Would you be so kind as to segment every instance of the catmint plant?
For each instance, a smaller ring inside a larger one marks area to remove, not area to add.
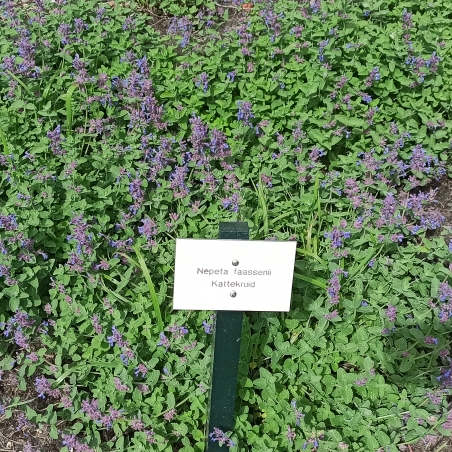
[[[450,173],[449,46],[444,29],[444,5],[419,3],[393,4],[385,0],[377,9],[357,3],[266,1],[207,4],[161,1],[158,5],[170,18],[167,28],[152,19],[152,2],[78,2],[37,0],[27,5],[9,1],[0,2],[0,147],[1,195],[0,214],[0,378],[10,393],[0,400],[0,416],[11,416],[25,434],[38,424],[48,425],[53,447],[71,450],[202,450],[208,440],[236,450],[401,450],[420,438],[451,432],[452,426],[446,391],[450,389],[449,342],[452,309],[450,220],[441,190]],[[237,386],[240,401],[232,436],[218,425],[210,437],[206,433],[215,315],[208,311],[172,311],[176,238],[217,239],[219,222],[248,221],[252,240],[297,240],[291,311],[283,314],[246,313],[241,340],[244,346]],[[29,436],[18,446],[27,451],[43,449],[37,439]],[[35,394],[22,400],[22,387]]]

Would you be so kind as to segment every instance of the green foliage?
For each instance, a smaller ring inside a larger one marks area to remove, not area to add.
[[[235,429],[230,435],[240,451],[333,450],[394,450],[432,433],[448,434],[447,378],[450,320],[451,251],[442,217],[426,187],[439,181],[450,168],[450,12],[449,2],[438,0],[428,5],[416,2],[256,2],[249,14],[236,5],[181,1],[158,3],[161,9],[175,15],[168,37],[157,33],[135,4],[91,2],[51,2],[25,9],[7,3],[1,4],[0,87],[1,192],[0,197],[0,319],[2,332],[0,371],[17,373],[21,391],[30,376],[48,404],[46,410],[33,410],[30,400],[0,400],[6,419],[22,409],[30,421],[48,425],[51,438],[59,438],[58,423],[66,420],[65,436],[71,434],[94,450],[163,450],[200,451],[205,448],[211,341],[205,332],[214,314],[203,312],[171,312],[175,238],[217,238],[219,221],[248,221],[252,240],[298,240],[290,314],[247,313],[243,332]],[[110,424],[85,407],[93,399]],[[228,5],[237,7],[240,21],[228,21]]]

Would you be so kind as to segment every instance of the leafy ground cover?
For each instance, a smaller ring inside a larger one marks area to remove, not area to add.
[[[134,4],[34,0],[26,9],[11,1],[0,1],[0,94],[1,186],[0,201],[1,301],[0,419],[5,448],[20,447],[27,451],[203,451],[204,446],[214,312],[173,312],[171,306],[175,237],[217,238],[219,221],[248,221],[252,240],[297,240],[298,248],[291,313],[247,313],[244,325],[234,432],[223,432],[240,451],[314,450],[386,451],[409,450],[418,439],[451,434],[452,420],[448,397],[451,385],[450,342],[452,303],[452,253],[450,212],[444,212],[451,173],[450,58],[452,5],[448,2],[257,1],[244,9],[240,3],[205,3],[203,7],[182,2],[166,33],[156,31],[158,21]]]

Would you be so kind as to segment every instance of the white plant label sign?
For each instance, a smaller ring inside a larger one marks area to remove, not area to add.
[[[284,242],[235,240],[176,239],[175,272],[173,310],[256,311],[288,312],[290,307],[296,248],[296,241]]]

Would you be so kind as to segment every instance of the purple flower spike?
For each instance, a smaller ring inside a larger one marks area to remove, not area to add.
[[[389,303],[388,308],[386,311],[386,315],[389,321],[394,322],[396,319],[397,310],[396,306],[390,305]]]

